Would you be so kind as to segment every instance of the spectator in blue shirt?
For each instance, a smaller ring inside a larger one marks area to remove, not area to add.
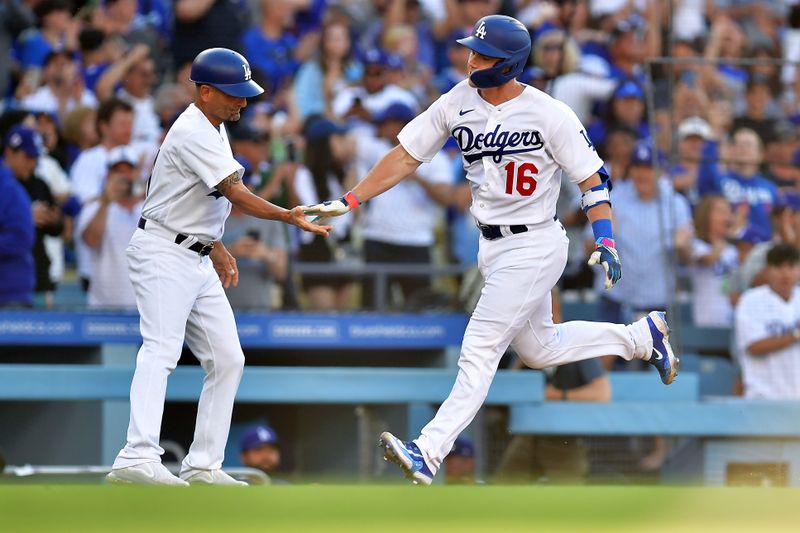
[[[615,182],[610,196],[614,209],[615,241],[621,257],[628,258],[623,276],[619,283],[607,291],[603,289],[603,282],[599,277],[595,277],[595,289],[601,296],[601,319],[618,323],[635,320],[634,316],[649,309],[664,309],[673,300],[676,286],[676,275],[673,266],[679,257],[688,258],[693,233],[691,214],[688,203],[683,196],[674,191],[668,179],[658,176],[652,165],[652,147],[646,143],[638,143],[631,158],[627,180]]]
[[[15,306],[32,306],[35,280],[35,268],[33,259],[34,229],[30,198],[3,160],[0,164],[0,273],[0,307]]]
[[[455,30],[448,39],[447,56],[448,62],[446,66],[434,80],[434,84],[441,94],[446,93],[456,85],[467,77],[467,62],[470,51],[469,49],[459,44],[456,40],[468,37],[471,33],[461,30]]]
[[[620,83],[613,92],[603,120],[596,120],[587,127],[588,138],[597,146],[603,146],[608,129],[612,126],[621,124],[634,129],[639,134],[639,140],[646,140],[649,136],[649,131],[645,115],[645,95],[641,85],[631,80],[627,80]]]
[[[344,88],[360,79],[364,68],[353,58],[349,27],[337,20],[324,25],[322,29],[319,55],[303,63],[296,75],[292,89],[300,121],[304,121],[309,116],[319,114],[332,115],[331,106],[334,95]]]
[[[75,48],[75,31],[78,27],[73,23],[68,0],[41,0],[33,10],[37,18],[39,29],[25,32],[20,36],[17,49],[17,54],[23,69],[43,67],[45,58],[54,50]]]
[[[722,172],[718,167],[719,155],[719,143],[710,140],[705,146],[698,175],[698,189],[700,196],[713,193],[718,193],[725,197],[737,212],[746,214],[749,224],[762,234],[770,237],[772,233],[770,214],[777,200],[777,189],[775,184],[763,177],[759,171],[763,158],[763,149],[759,136],[752,130],[742,127],[733,136],[733,141],[729,151],[727,170]]]
[[[273,96],[278,89],[286,86],[297,71],[302,61],[308,59],[316,48],[316,42],[311,40],[316,36],[310,33],[300,41],[289,32],[292,15],[298,9],[289,2],[282,0],[261,0],[262,16],[260,22],[248,29],[242,37],[243,52],[255,72],[266,78],[266,93]]]

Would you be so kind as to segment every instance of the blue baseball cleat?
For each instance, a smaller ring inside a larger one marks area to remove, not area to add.
[[[416,484],[430,485],[433,479],[433,475],[430,469],[427,465],[419,449],[415,443],[411,441],[401,441],[389,432],[383,432],[380,437],[379,446],[384,449],[384,460],[392,461],[405,471],[406,477]]]
[[[647,315],[647,321],[653,341],[653,351],[648,362],[654,366],[658,371],[661,379],[664,384],[670,384],[675,378],[677,374],[679,365],[679,360],[675,355],[669,343],[669,337],[670,329],[666,321],[665,312],[653,311]]]

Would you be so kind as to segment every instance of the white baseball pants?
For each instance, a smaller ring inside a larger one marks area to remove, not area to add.
[[[234,400],[243,370],[244,356],[240,346],[233,313],[211,260],[163,238],[138,229],[133,236],[127,250],[130,278],[136,295],[143,344],[139,351],[130,394],[131,412],[126,444],[115,460],[113,468],[123,468],[151,461],[159,461],[164,451],[159,445],[160,434],[168,377],[177,364],[185,341],[199,361],[206,374],[199,402],[193,443],[182,465],[182,471],[193,469],[217,469],[221,467],[229,431]]]
[[[453,388],[433,419],[425,426],[416,442],[434,473],[451,449],[456,438],[474,418],[485,399],[501,358],[510,343],[528,367],[541,368],[555,366],[604,355],[617,355],[629,360],[636,358],[647,359],[652,350],[652,340],[646,323],[642,321],[629,325],[579,321],[556,324],[552,321],[551,291],[562,274],[567,260],[568,239],[560,222],[548,222],[525,233],[513,235],[490,241],[481,237],[478,258],[478,266],[485,280],[484,288],[466,329],[458,365],[459,371]]]

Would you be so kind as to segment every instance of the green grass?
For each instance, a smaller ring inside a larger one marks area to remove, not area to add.
[[[613,487],[506,487],[500,486],[444,487],[344,485],[340,486],[303,485],[241,488],[213,487],[178,488],[72,485],[0,485],[0,532],[51,531],[194,531],[238,532],[243,531],[395,532],[414,533],[424,532],[609,531],[646,531],[713,532],[756,531],[763,533],[800,530],[800,489]]]

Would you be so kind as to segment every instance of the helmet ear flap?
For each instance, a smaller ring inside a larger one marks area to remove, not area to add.
[[[503,58],[492,67],[473,72],[469,78],[476,87],[485,88],[500,86],[521,75],[529,58],[531,49],[531,38],[527,28],[520,22],[514,18],[502,15],[490,15],[481,19],[476,23],[471,36],[457,41],[475,52],[491,57],[498,57]]]

